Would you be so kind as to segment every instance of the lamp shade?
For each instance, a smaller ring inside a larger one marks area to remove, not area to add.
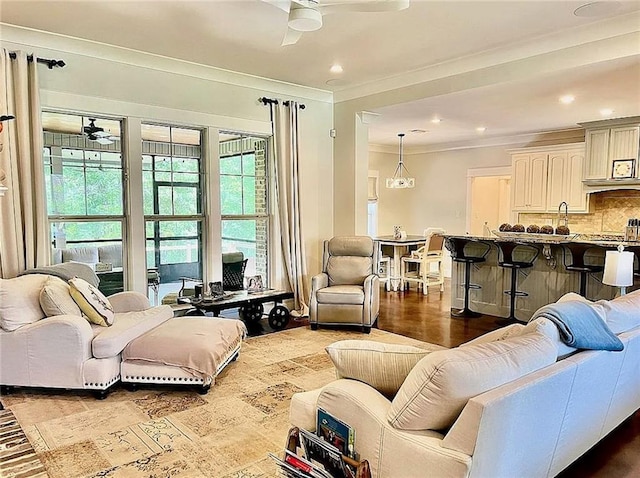
[[[605,264],[603,279],[603,283],[609,285],[619,287],[625,287],[633,285],[633,276],[634,254],[630,251],[606,251]]]

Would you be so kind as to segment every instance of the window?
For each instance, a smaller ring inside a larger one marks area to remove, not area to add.
[[[220,177],[222,228],[222,252],[241,251],[248,260],[245,275],[261,275],[265,284],[268,280],[268,239],[267,142],[265,138],[251,137],[232,133],[220,134]]]
[[[203,263],[202,234],[204,217],[202,203],[202,188],[203,184],[201,130],[163,125],[142,124],[143,205],[146,223],[146,250],[147,268],[158,270],[163,295],[170,291],[178,291],[182,284],[181,277],[203,279]]]
[[[73,261],[84,262],[95,268],[97,263],[102,263],[103,268],[111,268],[98,274],[109,274],[109,280],[101,280],[100,288],[105,292],[111,293],[123,290],[125,264],[123,259],[124,209],[123,164],[119,136],[121,121],[112,119],[91,119],[78,115],[43,112],[44,146],[43,157],[47,205],[53,249],[53,262]]]

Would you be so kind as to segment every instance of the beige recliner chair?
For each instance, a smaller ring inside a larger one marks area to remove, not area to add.
[[[364,332],[368,333],[378,317],[379,309],[379,279],[375,272],[377,261],[377,250],[372,239],[367,236],[340,236],[324,242],[323,272],[313,277],[311,287],[310,314],[310,325],[313,330],[317,329],[318,324],[335,325],[354,325],[361,326]]]

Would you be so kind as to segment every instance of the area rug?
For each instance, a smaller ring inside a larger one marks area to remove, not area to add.
[[[9,410],[0,410],[0,477],[7,478],[31,478],[46,477],[47,474],[43,465],[17,421],[13,413]]]
[[[102,402],[87,393],[71,392],[18,391],[2,397],[2,403],[14,414],[51,478],[95,477],[136,478],[176,477],[183,478],[247,478],[279,476],[268,454],[282,452],[289,427],[288,414],[290,399],[294,393],[317,388],[335,379],[335,372],[324,348],[335,341],[345,339],[367,339],[390,343],[410,344],[429,349],[430,345],[405,337],[374,329],[367,335],[355,331],[296,328],[249,339],[243,344],[239,359],[225,369],[207,395],[199,395],[192,390],[148,388],[132,392],[117,388]]]

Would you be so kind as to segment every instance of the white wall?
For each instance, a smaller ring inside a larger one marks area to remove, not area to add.
[[[404,154],[404,162],[411,175],[417,179],[415,189],[394,190],[384,188],[384,178],[391,176],[399,158],[397,154],[370,151],[369,158],[370,169],[380,170],[379,216],[378,229],[379,234],[391,234],[394,224],[401,224],[409,234],[421,234],[426,227],[441,227],[451,234],[465,234],[467,194],[467,169],[472,168],[511,166],[511,158],[504,147],[490,147],[417,154]]]
[[[68,65],[62,69],[49,70],[42,64],[40,71],[41,100],[43,108],[88,113],[102,113],[146,121],[166,122],[204,127],[209,131],[232,130],[264,135],[270,133],[269,108],[258,102],[258,98],[264,96],[302,101],[307,107],[299,114],[303,221],[309,274],[316,274],[321,268],[321,241],[333,235],[333,145],[329,132],[333,125],[333,106],[331,93],[211,68],[110,46],[2,25],[0,32],[2,47],[12,50],[23,50],[41,57],[63,59]],[[213,240],[219,240],[219,208],[214,203],[209,208]],[[145,293],[146,279],[141,276],[132,280],[134,289]],[[209,150],[209,159],[214,160],[216,147]],[[282,276],[282,270],[276,270],[276,277]],[[131,253],[144,256],[142,250]]]

